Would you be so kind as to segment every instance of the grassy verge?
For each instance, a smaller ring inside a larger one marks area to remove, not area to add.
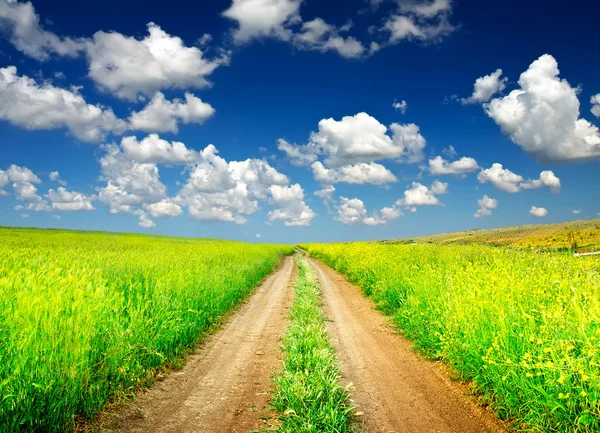
[[[277,387],[272,405],[281,414],[279,431],[299,433],[318,432],[330,432],[341,433],[350,431],[353,408],[349,404],[349,395],[339,382],[339,370],[334,351],[329,343],[324,323],[319,285],[314,271],[303,257],[298,257],[299,274],[295,287],[296,299],[291,311],[290,324],[284,340],[283,348],[284,354],[284,366],[282,374],[274,380]]]

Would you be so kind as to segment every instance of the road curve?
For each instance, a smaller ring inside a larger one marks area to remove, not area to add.
[[[363,414],[359,418],[359,427],[363,433],[476,433],[505,431],[493,415],[474,404],[463,386],[449,381],[437,363],[420,359],[410,347],[410,343],[401,337],[389,326],[388,319],[375,309],[371,300],[367,299],[360,289],[350,284],[339,274],[320,262],[310,259],[310,263],[316,268],[322,290],[326,316],[331,320],[328,326],[332,341],[342,365],[342,372],[346,381],[353,383],[352,398]]]
[[[100,431],[108,432],[153,433],[243,433],[264,427],[261,417],[267,415],[272,383],[271,376],[281,365],[280,341],[287,327],[287,315],[291,304],[294,263],[293,257],[286,257],[276,272],[266,280],[223,328],[209,339],[194,355],[190,356],[184,368],[157,383],[148,391],[138,396],[134,402],[119,413],[111,414],[110,427],[104,421]]]

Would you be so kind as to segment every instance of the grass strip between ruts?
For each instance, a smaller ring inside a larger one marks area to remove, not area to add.
[[[351,426],[354,408],[349,402],[349,394],[340,382],[340,371],[333,347],[329,343],[322,311],[322,304],[319,284],[314,270],[303,257],[298,257],[298,275],[295,286],[296,298],[290,314],[290,324],[283,341],[284,360],[282,373],[274,379],[276,388],[272,405],[280,414],[280,423],[278,431],[299,433],[316,432],[330,432],[341,433],[351,431]]]

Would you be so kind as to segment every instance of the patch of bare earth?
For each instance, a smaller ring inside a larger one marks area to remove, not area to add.
[[[277,271],[268,278],[220,331],[212,336],[188,360],[183,369],[168,376],[137,397],[135,401],[116,413],[104,414],[93,430],[103,432],[163,433],[246,433],[267,427],[263,419],[268,418],[272,375],[281,367],[280,343],[287,326],[287,316],[291,304],[294,263],[293,257],[287,257]]]
[[[358,417],[360,430],[365,433],[383,432],[414,433],[463,433],[506,432],[503,426],[492,414],[476,404],[464,385],[449,380],[440,364],[419,358],[411,348],[411,343],[401,337],[390,327],[388,319],[375,309],[371,300],[367,299],[359,288],[350,284],[339,274],[321,263],[311,259],[311,263],[316,269],[321,285],[326,315],[330,320],[328,329],[340,360],[345,381],[353,384],[351,394],[362,415]]]

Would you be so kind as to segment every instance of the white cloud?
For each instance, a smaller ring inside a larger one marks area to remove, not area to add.
[[[592,96],[590,101],[592,105],[591,111],[596,117],[600,117],[600,93],[593,96]]]
[[[47,60],[53,55],[74,57],[80,53],[84,48],[84,42],[80,39],[62,38],[50,32],[45,30],[41,27],[39,17],[35,12],[34,8],[31,2],[22,3],[12,0],[0,0],[0,33],[5,33],[15,48],[28,56],[41,61]]]
[[[123,99],[135,100],[138,95],[152,96],[160,89],[177,89],[204,88],[211,85],[207,78],[216,68],[229,63],[229,53],[222,53],[220,57],[213,59],[206,59],[200,48],[185,46],[181,38],[167,34],[156,24],[148,23],[148,34],[142,41],[114,32],[97,32],[87,44],[87,54],[89,62],[89,75],[99,87]]]
[[[25,213],[22,213],[20,214],[21,218],[26,219],[27,219],[31,216],[30,215]]]
[[[449,17],[452,11],[452,2],[449,0],[397,0],[398,8],[386,21],[382,30],[388,33],[388,44],[395,44],[405,40],[432,41],[437,41],[448,35],[454,31],[455,27],[449,23]]]
[[[258,239],[262,238],[261,237],[261,234],[259,233],[257,233],[255,237]]]
[[[448,148],[443,149],[442,152],[445,155],[451,158],[453,158],[457,156],[457,153],[454,147],[455,146],[449,145]]]
[[[377,212],[369,215],[363,201],[357,198],[350,199],[345,197],[340,197],[339,203],[336,207],[338,212],[338,215],[336,219],[346,225],[354,225],[361,224],[373,226],[385,224],[401,216],[402,214],[399,210],[393,207],[386,207]]]
[[[502,164],[494,163],[491,168],[481,170],[477,178],[480,183],[489,183],[499,190],[508,193],[517,193],[524,189],[538,189],[544,187],[549,187],[553,193],[559,193],[561,186],[560,179],[551,171],[542,171],[538,180],[530,180],[525,181],[523,177],[514,173],[508,169],[504,169]]]
[[[79,93],[78,88],[73,87],[69,90],[55,87],[48,83],[38,84],[32,79],[26,76],[18,76],[16,67],[10,66],[6,68],[0,68],[0,119],[9,121],[11,124],[32,130],[45,130],[63,128],[67,128],[77,139],[88,142],[96,142],[104,139],[108,133],[122,133],[126,127],[126,123],[115,116],[111,109],[97,105],[88,104]]]
[[[343,57],[348,58],[359,58],[365,53],[366,49],[361,42],[352,37],[346,37],[340,36],[340,32],[349,30],[350,26],[346,26],[342,29],[338,29],[334,26],[330,25],[320,18],[315,18],[314,20],[303,23],[299,33],[294,35],[294,44],[300,48],[319,51],[323,52],[328,51],[335,51]]]
[[[442,205],[437,196],[440,195],[446,194],[448,189],[448,184],[435,180],[429,188],[426,186],[418,182],[413,182],[412,187],[404,192],[404,197],[395,202],[397,206],[405,206],[410,209],[411,212],[416,212],[416,206],[433,205]]]
[[[433,175],[447,175],[464,176],[468,173],[478,170],[480,167],[475,159],[468,157],[463,157],[458,160],[451,162],[444,159],[440,156],[438,156],[429,160],[429,172]]]
[[[268,213],[268,221],[283,221],[285,226],[310,226],[311,221],[316,215],[308,205],[304,202],[304,192],[302,188],[298,183],[290,186],[272,185],[269,189],[271,196],[271,200],[278,208]]]
[[[392,105],[393,107],[396,111],[400,111],[403,114],[405,114],[408,107],[407,101],[403,100],[401,102],[397,102],[396,99]]]
[[[193,150],[187,148],[184,143],[174,141],[170,142],[160,138],[158,134],[151,134],[140,141],[134,136],[123,137],[120,146],[126,159],[140,163],[145,163],[180,164],[192,163],[201,159],[201,154]]]
[[[581,214],[581,210],[580,210],[576,209],[578,210],[574,210],[571,212],[575,215],[577,215]]]
[[[400,124],[394,123],[390,126],[391,136],[387,134],[388,129],[376,119],[364,112],[351,116],[347,116],[338,121],[331,118],[321,120],[318,125],[318,131],[311,134],[308,145],[294,145],[279,139],[279,149],[285,152],[293,163],[297,165],[307,165],[315,161],[321,156],[325,157],[324,163],[333,168],[360,163],[368,163],[384,159],[393,159],[410,163],[417,162],[423,159],[423,150],[427,143],[415,124]]]
[[[175,203],[169,200],[163,200],[156,203],[147,204],[143,207],[149,212],[152,217],[157,218],[174,217],[179,216],[182,212],[182,208]]]
[[[67,182],[63,180],[62,179],[58,171],[55,171],[50,173],[49,174],[48,176],[51,181],[58,183],[63,186],[67,186]]]
[[[94,196],[89,196],[82,193],[67,191],[64,187],[60,187],[55,191],[54,189],[50,189],[46,195],[52,204],[52,210],[61,211],[90,211],[95,209],[91,202],[97,198]]]
[[[534,206],[532,206],[529,212],[530,215],[536,217],[543,217],[547,216],[548,212],[545,208],[538,207]]]
[[[255,38],[268,37],[273,37],[283,40],[290,40],[292,34],[288,27],[291,24],[297,23],[301,21],[299,10],[302,0],[233,0],[231,5],[222,15],[238,22],[238,27],[233,34],[235,42],[239,44],[245,43]]]
[[[190,93],[185,93],[185,102],[176,98],[171,102],[165,99],[164,93],[157,92],[152,99],[143,110],[134,113],[129,117],[130,128],[136,130],[141,130],[149,132],[178,132],[178,121],[188,124],[193,123],[201,124],[214,115],[215,111],[211,105],[204,102],[199,98]]]
[[[542,160],[553,161],[568,161],[594,159],[600,157],[600,134],[597,127],[579,116],[580,104],[577,95],[580,89],[571,87],[567,80],[558,78],[559,72],[557,61],[551,55],[545,54],[531,64],[528,70],[521,74],[519,81],[520,88],[511,92],[506,97],[493,99],[490,103],[484,105],[486,112],[514,142],[530,153]]]
[[[468,98],[464,98],[460,99],[461,103],[466,104],[472,104],[488,102],[494,94],[501,92],[506,88],[506,84],[508,80],[506,77],[502,78],[502,69],[497,69],[495,72],[476,79],[472,95]]]
[[[493,209],[497,208],[498,204],[498,201],[489,197],[485,194],[482,198],[478,200],[479,209],[477,211],[474,216],[477,218],[486,217],[491,215]]]
[[[328,185],[323,188],[314,192],[314,195],[319,197],[323,199],[323,200],[326,204],[331,201],[333,200],[333,194],[336,190],[334,186],[330,185]]]
[[[156,226],[155,222],[150,219],[145,213],[143,213],[139,215],[139,221],[138,225],[143,228],[148,228],[146,229],[152,228]]]
[[[9,194],[3,188],[12,182],[12,186],[16,199],[25,203],[21,205],[16,205],[15,210],[19,211],[24,209],[38,212],[41,211],[49,211],[50,208],[46,200],[37,194],[37,189],[34,184],[40,184],[41,180],[29,169],[25,167],[21,167],[13,164],[5,171],[0,170],[0,197]]]
[[[317,161],[311,166],[315,180],[325,185],[329,185],[337,183],[360,184],[368,184],[381,185],[399,181],[394,174],[382,165],[375,163],[362,163],[344,166],[336,169],[328,169],[322,163]]]

